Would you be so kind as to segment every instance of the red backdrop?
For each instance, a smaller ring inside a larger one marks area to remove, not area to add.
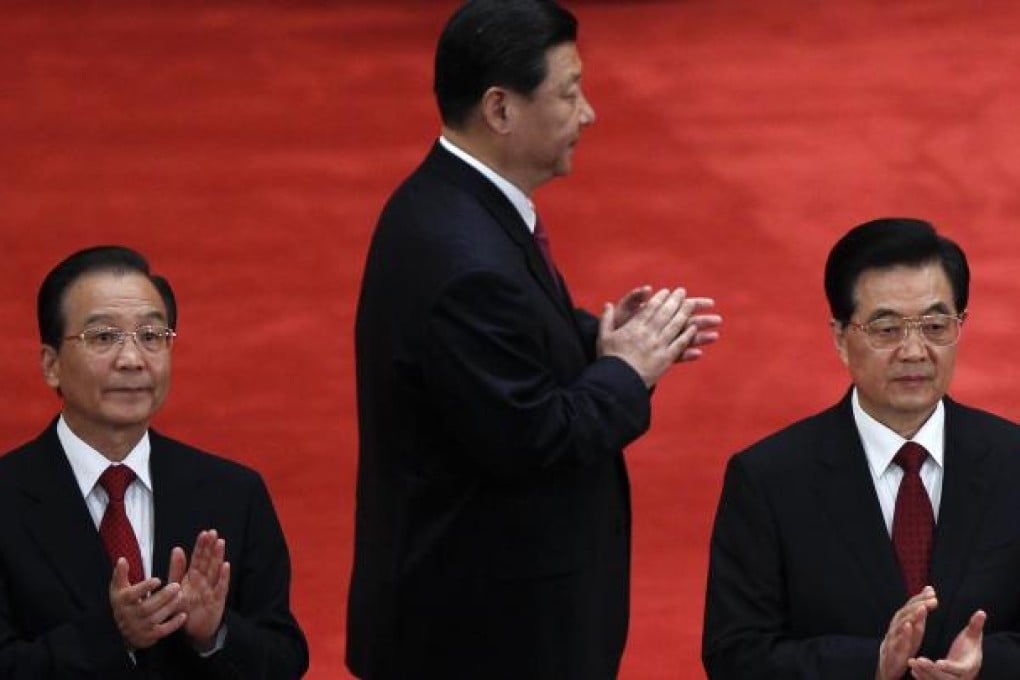
[[[579,14],[586,89],[600,117],[580,143],[575,176],[540,190],[538,200],[575,299],[592,308],[637,283],[684,284],[695,294],[715,296],[726,319],[724,338],[702,362],[678,367],[656,392],[653,430],[629,451],[635,510],[633,617],[623,678],[702,678],[698,657],[708,536],[725,458],[761,436],[840,397],[847,383],[828,336],[820,270],[829,245],[851,225],[880,215],[913,215],[931,219],[967,248],[974,271],[972,303],[953,394],[962,400],[1020,418],[1015,398],[1018,216],[1020,73],[1020,5],[1003,0],[971,5],[948,0],[820,3],[809,0],[578,1],[566,3]],[[173,393],[156,425],[180,438],[257,467],[267,477],[288,535],[295,565],[294,606],[311,640],[313,680],[341,676],[344,605],[350,565],[356,442],[352,344],[353,312],[364,251],[377,212],[391,189],[419,161],[439,129],[429,87],[433,42],[454,3],[448,1],[252,3],[239,2],[91,3],[6,3],[0,10],[0,238],[7,264],[0,269],[1,451],[39,432],[59,406],[39,377],[33,296],[45,271],[75,248],[116,241],[139,248],[176,284],[182,308]]]

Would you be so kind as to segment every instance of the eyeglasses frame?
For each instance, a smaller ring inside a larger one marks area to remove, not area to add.
[[[98,350],[86,340],[86,336],[91,333],[107,332],[116,334],[117,338],[114,344],[121,348],[125,345],[129,336],[134,343],[135,347],[149,355],[155,355],[171,349],[177,336],[175,329],[165,326],[147,324],[136,328],[132,332],[112,326],[87,328],[77,335],[63,336],[63,340],[77,340],[81,342],[83,347],[99,355],[104,355],[110,350]],[[161,348],[154,350],[148,349],[138,341],[138,332],[155,331],[165,332],[164,343]],[[113,346],[108,349],[112,350]]]
[[[966,310],[956,315],[938,312],[909,317],[896,316],[897,320],[905,324],[906,329],[902,337],[897,344],[887,347],[875,347],[873,335],[869,330],[869,326],[885,317],[862,323],[847,320],[847,321],[832,320],[832,324],[839,324],[845,327],[852,327],[863,333],[869,346],[876,351],[890,351],[898,349],[903,346],[910,334],[911,330],[915,330],[919,339],[927,345],[934,347],[951,347],[957,344],[962,334],[962,329],[967,316]],[[934,317],[953,319],[958,325],[957,337],[951,342],[946,344],[933,343],[921,330],[922,323],[926,320]]]

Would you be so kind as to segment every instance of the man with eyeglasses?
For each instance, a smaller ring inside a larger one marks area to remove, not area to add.
[[[124,247],[103,246],[76,252],[55,267],[43,281],[38,298],[42,375],[62,400],[61,415],[36,439],[0,458],[0,677],[26,680],[148,678],[200,680],[239,678],[285,679],[302,677],[308,662],[307,643],[289,607],[290,566],[286,543],[265,485],[257,472],[165,437],[149,429],[150,420],[163,403],[169,387],[177,311],[173,291],[164,277],[152,275],[144,257]]]
[[[865,223],[848,232],[833,248],[826,263],[825,282],[837,352],[847,366],[853,385],[840,404],[778,432],[730,459],[712,535],[703,645],[704,666],[713,680],[764,678],[877,679],[1017,678],[1020,665],[1020,427],[988,413],[964,406],[947,397],[968,302],[969,269],[963,250],[924,221],[892,217]]]

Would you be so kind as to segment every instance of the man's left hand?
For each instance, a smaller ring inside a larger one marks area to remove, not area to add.
[[[977,677],[980,671],[983,657],[982,651],[983,627],[987,617],[984,611],[979,610],[972,615],[967,625],[956,637],[945,659],[935,661],[922,657],[908,661],[912,677],[921,680],[972,680]]]
[[[181,584],[182,601],[181,608],[188,615],[183,629],[198,649],[206,651],[214,647],[216,635],[222,623],[230,577],[230,565],[225,560],[225,541],[218,537],[216,530],[199,532],[189,563],[182,548],[176,547],[172,549],[169,571],[169,582]]]

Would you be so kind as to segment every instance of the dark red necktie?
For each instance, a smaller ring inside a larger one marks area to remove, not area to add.
[[[115,564],[118,558],[123,557],[127,559],[129,566],[129,582],[134,584],[143,580],[144,574],[138,541],[127,517],[124,499],[126,489],[135,478],[134,472],[127,465],[111,465],[104,471],[99,480],[99,484],[105,489],[109,497],[109,501],[101,522],[99,531],[101,539],[111,560]]]
[[[541,220],[536,217],[534,232],[534,238],[542,255],[557,290],[561,289],[556,267],[552,258],[550,245],[548,235]]]
[[[934,524],[933,508],[919,473],[928,454],[924,448],[914,442],[908,442],[900,448],[893,461],[905,471],[896,498],[892,532],[892,540],[909,597],[915,596],[928,582]]]

